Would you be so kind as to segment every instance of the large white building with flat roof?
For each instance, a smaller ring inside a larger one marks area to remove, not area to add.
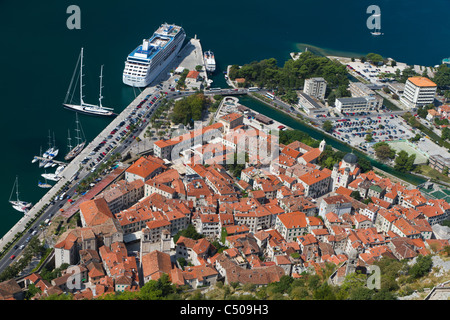
[[[348,97],[344,98],[337,98],[335,102],[335,107],[337,112],[344,113],[353,113],[366,112],[374,109],[376,104],[376,99],[373,97]]]
[[[328,113],[328,109],[321,103],[316,99],[312,97],[307,94],[300,92],[298,95],[299,98],[298,103],[298,107],[302,109],[307,114],[313,116],[320,114],[326,114]]]
[[[324,78],[319,77],[315,77],[315,78],[306,79],[304,83],[304,88],[303,92],[308,95],[324,101],[327,84]]]
[[[406,107],[411,108],[415,108],[433,103],[437,90],[437,86],[434,82],[429,79],[425,77],[409,77],[406,83],[403,94],[400,99],[400,100]]]

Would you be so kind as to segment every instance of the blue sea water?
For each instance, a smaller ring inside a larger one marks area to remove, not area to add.
[[[281,64],[289,58],[289,53],[305,47],[318,48],[328,54],[364,55],[372,51],[401,62],[431,66],[439,64],[442,59],[450,56],[450,19],[450,1],[446,0],[373,0],[264,1],[245,0],[213,1],[165,1],[109,0],[85,1],[48,0],[39,2],[0,1],[0,91],[2,152],[0,166],[3,170],[0,192],[0,236],[20,219],[20,213],[12,209],[8,201],[15,177],[19,176],[20,199],[35,202],[47,191],[36,186],[43,170],[31,162],[33,156],[39,153],[40,146],[46,148],[48,129],[55,133],[56,141],[62,155],[66,152],[67,128],[75,128],[75,114],[62,108],[61,104],[65,97],[80,49],[85,48],[85,102],[96,102],[98,97],[98,80],[100,65],[104,63],[104,105],[114,107],[119,113],[139,92],[122,84],[121,79],[125,58],[145,37],[149,37],[162,22],[181,24],[188,36],[200,38],[204,50],[211,49],[215,53],[218,69],[214,78],[216,86],[224,85],[222,72],[228,64],[242,64],[257,60],[273,57]],[[380,6],[383,37],[374,37],[366,27],[367,7],[373,4]],[[90,141],[111,120],[86,116],[80,116],[84,131]],[[81,30],[69,30],[65,24],[69,16],[66,12],[68,5],[78,5],[81,11]]]

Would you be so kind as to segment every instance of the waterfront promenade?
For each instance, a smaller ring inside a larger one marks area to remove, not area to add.
[[[109,134],[120,122],[125,120],[130,115],[132,111],[137,105],[146,95],[151,94],[156,91],[155,89],[150,87],[143,90],[119,115],[112,120],[110,124],[106,126],[102,132],[88,144],[82,152],[68,164],[61,174],[61,179],[21,218],[0,240],[0,251],[2,251],[5,245],[12,240],[13,240],[16,233],[24,231],[27,223],[39,214],[37,213],[43,208],[45,204],[51,206],[51,199],[57,195],[60,189],[64,187],[68,182],[72,182],[76,173],[80,170],[79,177],[81,181],[85,176],[89,174],[90,169],[87,167],[83,167],[80,171],[81,161],[91,153],[96,146],[106,138]],[[110,152],[114,152],[113,148]]]
[[[203,58],[201,45],[199,39],[191,39],[181,50],[177,56],[159,76],[151,83],[149,87],[144,88],[128,106],[122,111],[85,147],[81,153],[68,164],[61,174],[61,179],[13,226],[0,240],[0,251],[3,251],[5,245],[14,239],[16,234],[24,231],[27,223],[35,218],[39,212],[47,204],[47,210],[52,207],[51,201],[56,195],[60,194],[60,190],[68,183],[72,182],[78,171],[78,181],[80,181],[90,173],[91,169],[87,165],[83,166],[80,162],[87,157],[95,157],[98,155],[92,155],[94,148],[101,143],[120,122],[125,121],[130,117],[133,117],[132,112],[136,107],[147,95],[151,95],[166,91],[167,91],[170,84],[175,85],[174,76],[170,71],[175,70],[177,66],[182,66],[190,70],[194,70],[196,65],[203,65]],[[117,148],[118,150],[119,146],[109,151],[109,154],[114,153]],[[206,70],[200,74],[207,79]],[[155,85],[162,84],[162,88],[158,89]],[[98,162],[94,168],[100,164]]]

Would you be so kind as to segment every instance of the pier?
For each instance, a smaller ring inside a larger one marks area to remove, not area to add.
[[[65,166],[69,164],[67,162],[63,162],[58,160],[50,159],[39,156],[35,156],[33,157],[39,160],[51,162],[56,163],[58,165],[63,165]]]
[[[196,65],[203,65],[203,57],[199,39],[191,39],[181,50],[177,56],[168,66],[148,87],[144,88],[126,108],[122,111],[69,163],[51,159],[55,163],[65,165],[65,169],[60,173],[61,179],[36,203],[33,206],[0,240],[0,251],[4,250],[6,244],[14,240],[16,234],[24,232],[26,228],[27,223],[37,217],[40,211],[45,207],[45,211],[34,223],[34,227],[46,219],[49,211],[59,212],[56,204],[52,206],[51,201],[55,196],[59,195],[61,189],[68,185],[73,191],[76,186],[73,182],[76,175],[80,181],[90,174],[91,168],[82,165],[81,161],[90,155],[95,147],[107,138],[111,131],[118,126],[119,122],[126,121],[128,117],[134,117],[131,112],[135,111],[137,106],[147,95],[160,94],[160,92],[168,91],[172,99],[176,94],[168,90],[169,83],[174,81],[174,78],[170,71],[175,69],[179,65],[194,71]],[[108,154],[115,152],[124,153],[128,151],[131,145],[119,144],[114,149],[109,151]],[[7,255],[1,258],[0,271],[12,262]],[[39,156],[34,156],[40,160],[50,160]],[[29,234],[23,234],[19,241],[24,242],[22,238],[26,237]],[[13,252],[18,256],[22,252],[16,253],[11,248],[10,253]],[[158,83],[162,85],[162,88],[157,88]],[[98,163],[93,167],[95,168],[101,163]],[[178,94],[178,96],[183,96],[183,94]],[[72,210],[68,211],[73,214]]]

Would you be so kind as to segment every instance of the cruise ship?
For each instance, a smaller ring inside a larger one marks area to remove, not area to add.
[[[186,35],[182,27],[176,25],[164,23],[160,26],[149,39],[144,39],[142,44],[140,45],[129,54],[125,62],[125,66],[123,74],[123,83],[130,86],[137,87],[144,87],[151,83],[168,65],[179,52],[186,37]]]
[[[211,51],[209,50],[204,53],[204,61],[205,67],[207,72],[213,73],[214,72],[216,68],[216,64],[214,56],[214,53]]]

